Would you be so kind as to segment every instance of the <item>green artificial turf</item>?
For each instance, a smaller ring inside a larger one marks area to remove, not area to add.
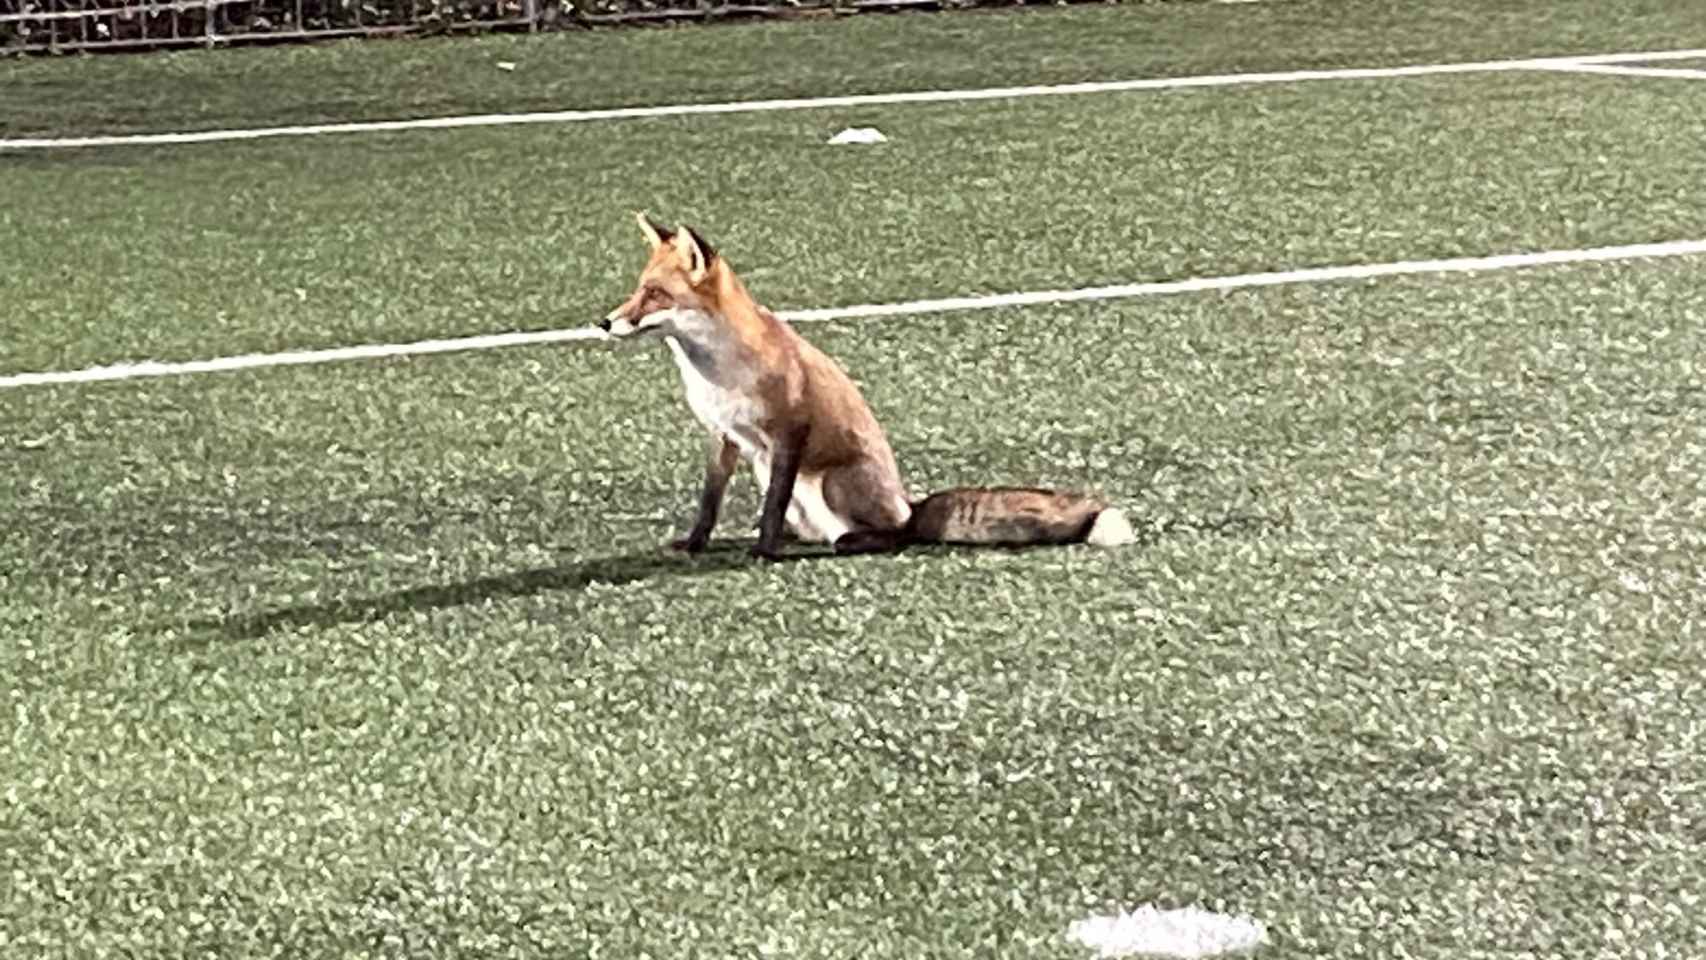
[[[1039,482],[1100,487],[1128,507],[1144,537],[1127,550],[946,551],[754,567],[741,550],[757,507],[750,479],[738,481],[715,554],[690,562],[659,550],[691,512],[699,444],[663,350],[586,345],[9,393],[4,497],[27,519],[0,532],[9,735],[0,750],[6,898],[0,938],[13,952],[258,955],[729,955],[771,947],[798,956],[1082,956],[1059,939],[1070,919],[1115,904],[1199,902],[1262,917],[1273,933],[1265,956],[1594,954],[1616,933],[1629,955],[1706,948],[1687,906],[1701,876],[1698,595],[1706,536],[1700,367],[1706,292],[1689,266],[1657,263],[1360,283],[807,329],[863,382],[919,492],[959,482]]]
[[[1283,0],[1251,4],[1177,3],[886,17],[698,28],[340,42],[310,46],[175,51],[141,56],[0,59],[0,136],[143,132],[424,116],[1056,82],[1312,67],[1385,65],[1684,48],[1706,36],[1706,8],[1686,0],[1620,0],[1612,17],[1601,0],[1432,0],[1425,5],[1369,0]],[[499,61],[517,64],[513,73],[496,68]]]
[[[691,518],[703,447],[665,350],[600,343],[0,391],[0,957],[1086,957],[1063,931],[1092,910],[1192,903],[1260,918],[1271,935],[1258,957],[1686,957],[1706,952],[1697,892],[1706,880],[1706,697],[1699,597],[1706,591],[1706,291],[1696,258],[1302,286],[800,326],[863,384],[916,494],[960,483],[1034,483],[1102,489],[1130,512],[1141,542],[1125,549],[951,550],[755,565],[744,554],[759,501],[748,473],[735,482],[715,552],[690,561],[660,549]],[[1697,203],[1702,86],[1675,80],[1524,74],[630,123],[4,155],[0,226],[14,255],[0,275],[0,373],[586,323],[628,292],[641,251],[630,208],[698,222],[769,303],[804,306],[1706,236]],[[1175,32],[1178,64],[1341,62],[1472,59],[1528,33],[1579,49],[1684,43],[1692,4],[1641,4],[1607,22],[1572,4],[1426,5],[1437,22],[1479,29],[1424,32],[1414,5],[1351,4],[1411,27],[1318,26],[1322,61],[1279,43],[1326,3],[891,19],[704,32],[732,45],[758,37],[917,29],[987,38],[909,61],[919,83],[989,72],[967,49],[998,49],[1006,31],[1082,29],[1059,48],[1095,52],[1126,16]],[[11,79],[249,62],[261,78],[317,76],[353,51],[324,47],[0,66]],[[895,139],[871,151],[821,147],[836,127],[875,122]],[[272,119],[320,110],[277,79]],[[599,34],[610,43],[687,44],[700,33]],[[375,58],[459,49],[423,43],[372,45]],[[401,96],[351,106],[388,114],[429,104]],[[680,98],[731,95],[708,70]],[[584,38],[469,40],[466,51]],[[227,109],[215,84],[193,121]],[[870,89],[904,85],[873,68]]]
[[[28,155],[9,161],[16,200],[0,216],[19,250],[76,252],[1,275],[0,373],[588,324],[627,295],[645,251],[630,210],[695,224],[745,273],[755,293],[777,309],[1216,275],[1322,265],[1569,248],[1706,236],[1706,209],[1692,200],[1706,159],[1706,115],[1698,109],[1701,87],[1632,78],[1523,73],[915,106],[843,112],[654,120],[599,126],[505,128]],[[841,126],[875,123],[894,139],[871,148],[832,148],[821,142]]]

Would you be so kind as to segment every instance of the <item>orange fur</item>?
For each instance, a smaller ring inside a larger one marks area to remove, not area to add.
[[[1089,537],[1088,527],[1109,511],[1096,499],[1073,494],[1015,488],[954,490],[919,503],[923,513],[915,518],[888,440],[857,386],[837,363],[752,298],[730,265],[688,227],[670,230],[636,215],[652,250],[633,294],[599,324],[616,338],[660,336],[668,343],[680,368],[690,407],[712,435],[705,480],[693,529],[675,545],[692,553],[707,545],[727,484],[739,459],[751,463],[766,491],[755,555],[776,558],[784,525],[802,539],[831,542],[842,553],[894,548],[918,541],[991,543],[1076,541]]]

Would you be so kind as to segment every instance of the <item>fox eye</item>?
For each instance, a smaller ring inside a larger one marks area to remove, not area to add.
[[[642,294],[643,301],[650,309],[661,309],[669,305],[671,298],[662,288],[654,284],[647,284],[644,288]]]

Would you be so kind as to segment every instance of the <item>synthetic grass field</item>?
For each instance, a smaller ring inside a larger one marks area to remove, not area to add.
[[[1088,956],[1062,934],[1079,916],[1151,902],[1249,913],[1269,927],[1261,957],[1682,957],[1706,954],[1705,791],[1706,289],[1700,256],[845,322],[800,325],[864,386],[917,493],[967,481],[1091,486],[1122,501],[1144,535],[1126,550],[951,551],[755,565],[744,555],[758,503],[749,472],[735,481],[716,553],[691,561],[659,549],[691,519],[702,446],[665,350],[578,344],[0,392],[0,957]],[[1533,72],[169,146],[0,153],[0,375],[145,359],[170,360],[590,323],[626,295],[644,252],[630,209],[699,225],[770,306],[811,307],[1356,263],[1706,238],[1706,81]],[[1706,46],[1706,12],[1690,0],[1627,3],[1388,3],[1306,0],[300,48],[0,64],[0,137],[299,122]],[[854,124],[880,126],[891,143],[830,149],[822,140]],[[278,96],[240,96],[239,75]]]

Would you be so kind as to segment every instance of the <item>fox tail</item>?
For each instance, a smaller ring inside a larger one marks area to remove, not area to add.
[[[1078,543],[1109,548],[1135,543],[1136,535],[1124,513],[1101,498],[1092,495],[1028,487],[960,487],[938,492],[912,505],[911,519],[903,529],[884,531],[857,531],[845,535],[834,544],[838,553],[886,552],[921,543],[1015,546]]]

